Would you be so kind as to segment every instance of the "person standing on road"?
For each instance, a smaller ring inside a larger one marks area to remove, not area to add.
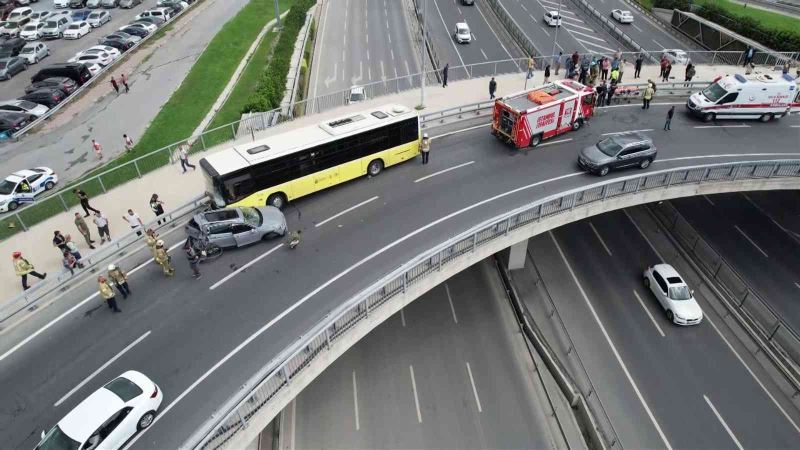
[[[559,50],[558,55],[554,55],[552,61],[552,65],[554,68],[554,75],[557,76],[559,75],[559,71],[561,67],[561,61],[563,53]]]
[[[83,209],[85,213],[84,217],[89,217],[90,214],[89,211],[96,212],[100,211],[92,207],[89,203],[89,197],[83,190],[75,188],[72,192],[76,195],[79,200],[80,204]]]
[[[164,274],[169,277],[173,276],[175,271],[171,264],[171,258],[164,247],[164,243],[163,240],[158,240],[156,244],[156,248],[154,260],[158,264],[162,267]]]
[[[648,83],[648,85],[645,89],[643,95],[643,104],[642,109],[649,109],[651,100],[652,100],[655,91],[654,90],[651,83]]]
[[[34,266],[25,259],[19,251],[17,251],[12,253],[12,259],[14,266],[16,275],[21,277],[22,286],[25,291],[31,287],[27,283],[27,276],[30,275],[43,280],[47,277],[47,273],[41,274],[35,271]]]
[[[116,94],[119,94],[119,88],[118,84],[116,80],[112,74],[110,81],[110,83],[114,89]]]
[[[98,159],[102,159],[103,157],[101,144],[94,139],[92,139],[92,147]]]
[[[74,222],[78,230],[85,239],[90,249],[96,249],[93,245],[95,241],[91,239],[90,231],[88,226],[83,217],[81,217],[80,213],[76,212]]]
[[[111,243],[111,239],[108,224],[108,219],[100,212],[98,211],[94,213],[94,217],[93,221],[97,228],[98,233],[101,239],[100,245],[106,242],[106,240]]]
[[[202,275],[199,270],[200,255],[198,253],[191,244],[188,239],[184,246],[184,250],[191,269],[193,273],[193,278],[198,279],[202,277]]]
[[[188,152],[188,144],[182,144],[179,149],[179,159],[182,167],[183,173],[187,173],[187,167],[191,168],[193,171],[196,170],[196,166],[190,163],[188,157],[189,159]]]
[[[101,275],[98,278],[98,286],[100,295],[104,298],[109,308],[115,313],[123,312],[118,308],[116,301],[114,291],[110,285],[105,277]]]
[[[494,99],[495,97],[495,93],[497,88],[497,84],[494,77],[492,77],[489,83],[489,91],[490,99]]]
[[[671,122],[674,115],[675,107],[676,106],[673,106],[668,110],[667,117],[664,127],[664,131],[670,131],[671,129]]]
[[[127,214],[123,216],[123,219],[128,222],[132,230],[136,232],[137,236],[143,235],[141,229],[144,225],[141,219],[132,209],[128,209]]]
[[[123,299],[126,299],[131,293],[128,282],[127,274],[120,268],[114,264],[110,264],[108,267],[108,278],[116,285],[119,292],[123,295]]]
[[[422,163],[427,164],[429,159],[430,145],[430,140],[427,133],[424,133],[420,147],[421,152],[422,156]]]
[[[446,63],[445,67],[442,70],[442,88],[447,87],[448,74],[449,70],[449,63]]]
[[[156,232],[152,228],[148,228],[145,233],[146,234],[145,238],[145,242],[150,251],[154,258],[156,254],[156,244],[158,241],[158,236]]]
[[[131,151],[134,145],[134,144],[132,140],[127,134],[123,134],[123,138],[124,144],[126,151]]]
[[[120,76],[120,78],[121,82],[125,88],[125,92],[127,93],[129,92],[129,88],[126,75],[123,72]]]
[[[640,75],[642,67],[644,56],[640,53],[637,57],[635,61],[635,64],[634,79],[636,79],[640,78]]]
[[[165,204],[160,200],[157,194],[153,193],[150,200],[149,205],[156,217],[158,226],[162,224],[162,219],[160,218],[164,213],[163,205]],[[164,223],[166,223],[166,219],[164,219]]]

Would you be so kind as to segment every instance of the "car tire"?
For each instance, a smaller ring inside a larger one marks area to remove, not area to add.
[[[666,310],[666,316],[669,321],[673,323],[674,323],[674,313],[670,310]]]
[[[34,57],[34,62],[32,63],[36,64],[40,61],[39,60],[38,56],[36,57]]]
[[[600,168],[598,172],[597,172],[599,176],[603,177],[607,175],[608,174],[610,170],[608,166],[604,166]]]
[[[705,113],[702,117],[702,121],[707,123],[713,121],[715,118],[715,114],[713,113]]]
[[[650,281],[648,277],[644,277],[643,282],[644,286],[647,288],[651,287],[650,286]]]
[[[17,202],[13,201],[11,201],[8,205],[8,209],[9,211],[13,211],[17,209],[19,205],[18,204]]]
[[[572,123],[572,130],[575,131],[579,130],[581,128],[583,120],[579,119]]]
[[[646,158],[640,162],[639,167],[641,169],[647,169],[650,165],[652,163],[652,159],[650,158]]]
[[[540,144],[542,140],[542,136],[539,134],[532,136],[529,145],[531,147],[536,147]]]
[[[763,123],[765,123],[770,121],[773,119],[773,115],[771,114],[764,114],[758,119]]]
[[[53,181],[49,181],[45,183],[45,187],[44,185],[46,191],[52,190],[55,186],[55,184]]]
[[[383,160],[377,159],[372,161],[368,164],[367,171],[367,176],[374,177],[380,174],[384,167]]]
[[[137,423],[137,431],[141,431],[147,428],[152,424],[154,420],[156,415],[155,411],[149,411],[142,416]]]
[[[272,193],[268,198],[266,202],[268,206],[272,206],[281,209],[286,206],[287,200],[283,193]]]

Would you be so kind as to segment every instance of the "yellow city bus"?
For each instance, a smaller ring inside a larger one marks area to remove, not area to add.
[[[386,167],[411,159],[419,154],[420,142],[419,118],[416,111],[397,105],[388,105],[325,121],[316,125],[297,128],[250,143],[238,145],[201,159],[200,164],[205,176],[207,193],[218,207],[229,206],[253,206],[270,205],[281,208],[289,201],[365,175],[376,176]]]

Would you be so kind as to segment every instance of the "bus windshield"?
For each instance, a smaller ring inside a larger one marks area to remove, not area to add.
[[[711,102],[715,103],[727,94],[727,91],[723,88],[717,83],[713,83],[701,92]]]

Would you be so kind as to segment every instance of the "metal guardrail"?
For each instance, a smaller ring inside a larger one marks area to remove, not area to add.
[[[422,253],[347,301],[320,321],[307,333],[296,340],[294,344],[260,370],[192,436],[184,443],[183,448],[207,449],[224,448],[227,442],[247,425],[249,420],[261,410],[315,359],[335,345],[358,323],[369,318],[370,314],[430,275],[441,271],[442,267],[471,256],[477,249],[521,227],[571,211],[575,208],[615,198],[682,185],[696,185],[708,183],[777,178],[800,179],[800,160],[734,162],[684,167],[654,171],[597,183],[549,196],[488,220]]]
[[[508,32],[517,43],[526,53],[532,57],[543,57],[545,54],[538,50],[530,37],[526,34],[524,30],[508,12],[499,0],[487,0],[488,4]],[[527,72],[527,63],[524,68]]]
[[[29,289],[0,305],[0,326],[23,311],[31,309],[44,298],[53,293],[62,292],[82,282],[89,276],[99,271],[98,266],[114,262],[138,249],[131,248],[142,241],[143,237],[137,235],[135,231],[130,231],[93,252],[79,261],[84,264],[84,268],[74,270],[74,274],[64,268],[57,274],[52,274],[44,281],[35,284]],[[201,195],[184,204],[145,224],[142,229],[152,228],[157,230],[174,226],[175,221],[194,213],[208,204],[208,200],[205,195]],[[164,221],[163,225],[156,224],[160,221]]]

